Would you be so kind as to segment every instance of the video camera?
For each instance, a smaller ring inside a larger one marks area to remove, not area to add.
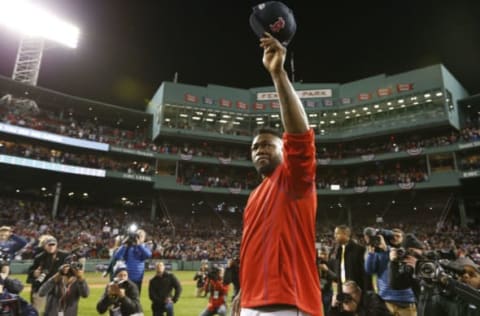
[[[9,266],[11,258],[8,252],[2,251],[4,250],[0,249],[0,268],[4,266]]]
[[[138,241],[139,236],[138,231],[138,227],[136,224],[132,224],[128,227],[126,236],[123,240],[122,243],[129,245],[136,245]]]
[[[363,232],[364,235],[369,237],[369,240],[368,245],[376,248],[376,249],[380,247],[381,241],[381,237],[379,236],[383,236],[386,243],[389,244],[390,241],[393,237],[393,232],[390,230],[378,228],[380,229],[378,229],[371,227],[366,227]]]

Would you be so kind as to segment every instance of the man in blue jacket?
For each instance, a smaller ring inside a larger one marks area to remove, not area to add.
[[[11,227],[7,226],[0,226],[0,259],[2,262],[2,267],[0,272],[8,275],[10,271],[9,262],[14,258],[16,253],[24,247],[28,243],[25,239],[12,233]]]
[[[390,252],[392,247],[397,248],[403,244],[404,234],[400,229],[393,229],[389,242],[390,246],[386,244],[384,236],[380,234],[376,237],[380,238],[380,243],[376,247],[371,245],[370,239],[371,237],[367,235],[364,236],[367,244],[367,255],[365,261],[365,271],[369,274],[377,274],[377,287],[379,296],[386,302],[387,307],[392,314],[396,316],[416,316],[417,314],[415,302],[415,296],[412,288],[397,290],[392,289],[389,282],[389,272]]]
[[[126,242],[121,246],[115,254],[114,257],[117,261],[123,260],[125,263],[129,277],[129,279],[137,285],[139,293],[141,292],[142,283],[144,275],[145,265],[145,260],[152,256],[151,250],[144,245],[146,234],[144,230],[137,230],[135,238],[127,238]]]

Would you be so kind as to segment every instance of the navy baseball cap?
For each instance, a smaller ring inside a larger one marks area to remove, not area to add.
[[[297,28],[295,19],[292,10],[283,3],[278,1],[269,1],[257,5],[253,7],[253,11],[250,17],[250,25],[255,34],[260,38],[263,37],[265,32],[269,33],[278,40],[285,46],[292,40]]]

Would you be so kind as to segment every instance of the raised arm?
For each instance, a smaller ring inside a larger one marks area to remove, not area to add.
[[[260,46],[264,49],[263,62],[265,68],[269,71],[279,97],[282,121],[285,132],[289,133],[300,134],[307,132],[309,129],[308,119],[302,104],[292,85],[284,68],[284,64],[286,56],[286,48],[277,40],[266,32],[264,37],[260,39]]]

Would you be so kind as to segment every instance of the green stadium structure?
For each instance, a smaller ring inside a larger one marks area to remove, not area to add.
[[[279,105],[273,86],[243,89],[214,85],[204,87],[164,81],[143,112],[68,95],[40,87],[25,85],[0,76],[1,107],[8,108],[9,96],[35,99],[40,109],[64,120],[74,117],[94,125],[101,123],[108,127],[120,141],[107,140],[98,135],[92,138],[65,133],[61,135],[53,128],[36,128],[26,124],[7,122],[8,110],[1,110],[0,139],[6,142],[39,144],[53,149],[93,155],[122,162],[133,162],[154,168],[153,172],[145,172],[142,168],[128,171],[83,165],[73,165],[55,161],[39,162],[33,158],[0,152],[1,170],[7,175],[15,170],[15,175],[4,177],[8,183],[17,183],[18,178],[29,179],[32,173],[64,186],[56,194],[61,198],[70,190],[65,182],[76,183],[80,187],[105,187],[105,193],[111,188],[152,200],[151,217],[156,217],[159,206],[155,197],[166,192],[186,197],[188,192],[207,194],[245,201],[256,181],[244,182],[247,173],[251,178],[252,165],[248,158],[249,145],[253,131],[260,126],[280,127]],[[411,200],[415,194],[430,196],[431,205],[443,213],[456,209],[462,225],[467,224],[466,209],[475,179],[480,177],[480,171],[474,162],[480,159],[480,139],[461,137],[464,129],[477,123],[480,109],[480,96],[471,96],[442,64],[427,67],[393,75],[379,75],[343,84],[334,83],[318,84],[296,83],[294,85],[305,107],[311,126],[316,132],[319,180],[328,175],[329,179],[319,183],[320,209],[343,208],[351,221],[351,211],[361,211],[375,200],[384,205],[373,212],[382,214],[391,207],[392,196],[403,196]],[[181,144],[187,142],[201,147],[206,143],[246,154],[242,155],[197,155],[179,150],[173,154],[157,150],[164,142]],[[235,179],[232,186],[228,184],[209,186],[203,181],[188,181],[183,173],[194,173],[198,168],[215,171]],[[376,181],[379,174],[392,170],[406,176],[402,168],[417,174],[414,180]],[[121,140],[129,133],[145,139],[153,146],[131,146]],[[358,154],[339,154],[345,148]],[[422,140],[450,139],[446,142]],[[350,181],[342,181],[342,177],[350,177]],[[377,175],[368,181],[371,172]],[[408,145],[399,146],[401,141]],[[389,144],[382,147],[379,143]]]

